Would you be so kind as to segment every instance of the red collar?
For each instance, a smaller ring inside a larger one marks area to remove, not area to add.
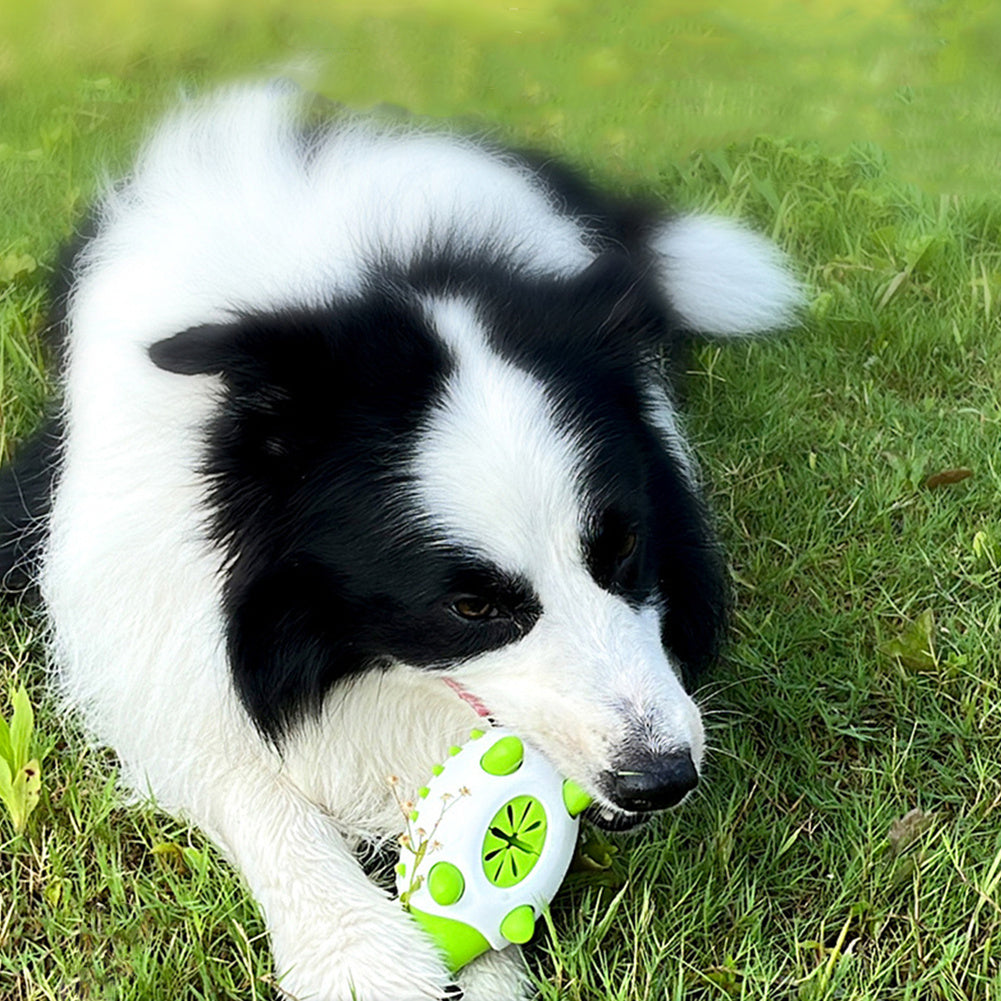
[[[490,712],[484,704],[479,698],[468,691],[460,684],[451,678],[446,677],[441,680],[447,685],[481,717],[486,718],[490,717]]]

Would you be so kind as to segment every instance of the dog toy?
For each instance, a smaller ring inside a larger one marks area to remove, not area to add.
[[[580,815],[592,800],[578,785],[560,775],[545,756],[505,727],[493,727],[472,731],[466,745],[450,747],[447,762],[433,767],[433,778],[419,792],[419,800],[409,814],[408,830],[401,839],[401,860],[397,866],[397,887],[404,906],[437,943],[453,973],[486,950],[526,943],[533,936],[536,920],[562,883],[575,849]]]

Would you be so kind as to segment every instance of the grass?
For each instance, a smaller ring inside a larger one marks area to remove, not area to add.
[[[960,148],[980,173],[990,166],[968,133],[996,97],[989,77],[966,72],[993,27],[981,14],[952,29],[941,6],[882,5],[885,14],[919,10],[918,27],[893,37],[924,43],[930,24],[953,46],[912,88],[912,102],[897,101],[900,79],[867,96],[866,59],[835,118],[859,140],[871,140],[870,119],[937,140],[943,159],[927,166],[934,144],[923,140],[911,160],[804,128],[805,114],[781,117],[782,58],[772,58],[776,79],[753,85],[725,68],[761,35],[730,31],[743,6],[699,14],[694,4],[671,23],[624,17],[622,7],[540,5],[517,37],[506,16],[453,26],[443,13],[332,14],[328,24],[295,3],[238,19],[217,6],[170,31],[107,32],[115,41],[95,48],[86,17],[67,22],[81,45],[52,41],[34,63],[0,48],[0,193],[0,454],[5,458],[40,417],[48,380],[39,338],[52,262],[108,166],[120,171],[144,123],[183,85],[287,60],[306,37],[336,57],[318,73],[323,91],[356,104],[384,98],[423,112],[498,121],[509,136],[569,153],[596,177],[649,190],[682,207],[719,209],[771,233],[795,258],[812,293],[804,328],[776,339],[698,349],[687,381],[689,428],[698,445],[738,587],[734,643],[701,694],[713,737],[708,780],[688,807],[628,840],[589,846],[589,869],[571,878],[531,956],[543,1000],[668,999],[977,999],[1001,996],[1001,458],[1001,199],[957,183],[958,197],[940,184]],[[114,762],[55,716],[42,688],[39,622],[28,609],[0,610],[0,691],[24,681],[38,706],[39,745],[46,750],[43,798],[22,838],[0,817],[0,999],[254,998],[274,993],[263,924],[236,877],[199,834],[149,808],[125,803],[114,783]],[[856,22],[817,73],[848,79],[864,22]],[[662,52],[670,53],[667,81],[686,81],[677,104],[654,100]],[[819,97],[800,88],[809,50],[782,35],[804,107]],[[951,74],[951,103],[967,102],[968,118],[954,121],[935,86]],[[928,476],[960,467],[973,474],[958,483],[927,487]],[[114,0],[102,0],[111,25],[122,16]]]

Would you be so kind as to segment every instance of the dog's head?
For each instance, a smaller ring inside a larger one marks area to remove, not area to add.
[[[219,375],[225,391],[206,451],[215,537],[226,547],[230,657],[237,690],[259,729],[277,741],[342,679],[393,664],[447,675],[593,793],[602,822],[621,827],[681,800],[697,781],[704,740],[699,711],[682,684],[713,658],[721,643],[727,608],[727,578],[689,453],[654,362],[659,350],[689,328],[728,333],[776,325],[791,309],[796,291],[767,245],[732,226],[684,218],[654,231],[645,256],[604,255],[574,277],[540,276],[462,255],[393,272],[373,270],[361,291],[319,308],[246,314],[226,324],[194,328],[153,346],[152,359],[169,372]]]

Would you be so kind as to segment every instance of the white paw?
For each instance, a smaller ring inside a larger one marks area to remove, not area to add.
[[[342,913],[338,922],[325,921],[322,931],[318,925],[301,929],[300,934],[292,935],[272,929],[272,942],[281,990],[296,1001],[442,1001],[447,986],[454,980],[428,940],[406,914],[399,910],[398,915]]]
[[[463,1001],[523,1001],[531,995],[530,982],[521,949],[515,945],[499,951],[489,951],[478,957],[461,970],[457,979],[463,991]]]

